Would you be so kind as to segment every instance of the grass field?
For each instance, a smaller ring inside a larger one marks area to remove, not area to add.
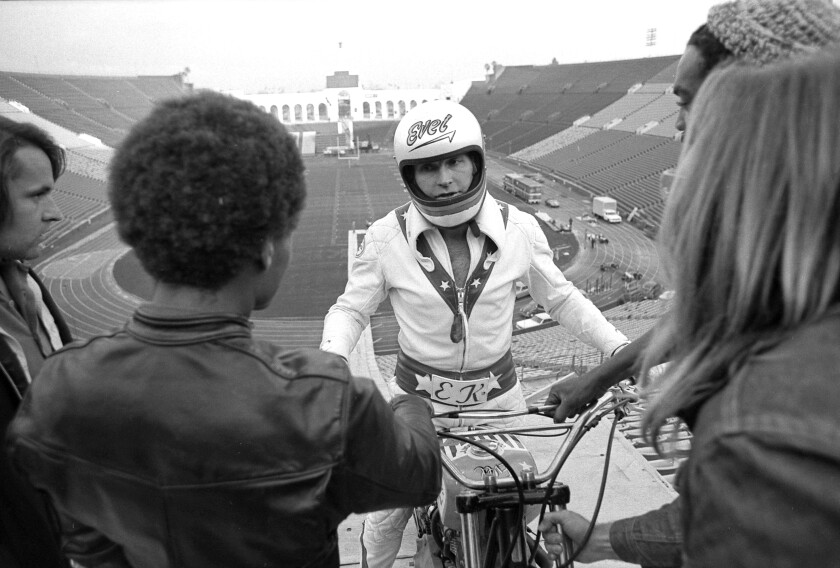
[[[358,162],[345,162],[333,158],[315,157],[306,159],[308,195],[305,208],[293,239],[293,258],[278,293],[268,308],[257,313],[259,317],[299,317],[320,319],[343,291],[347,273],[347,233],[352,229],[365,227],[367,221],[375,220],[409,200],[408,194],[403,188],[390,153],[362,155]],[[152,290],[152,280],[143,270],[134,254],[130,253],[118,260],[114,268],[114,277],[123,289],[142,298],[149,298]],[[570,254],[557,263],[562,268],[573,259],[579,247],[573,235],[547,230],[546,235],[551,246],[565,246]],[[498,199],[512,203],[521,209],[532,212],[530,207],[490,184],[491,194]],[[386,312],[391,308],[383,304],[379,312]]]

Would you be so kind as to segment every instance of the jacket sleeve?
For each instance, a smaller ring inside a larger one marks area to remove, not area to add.
[[[419,397],[404,395],[398,396],[387,403],[371,380],[353,379],[350,397],[344,466],[336,473],[339,477],[336,497],[345,501],[344,505],[350,512],[357,513],[390,508],[421,506],[432,502],[441,491],[441,466],[438,440],[431,419],[430,407]]]
[[[607,320],[599,309],[579,291],[572,282],[568,281],[553,261],[552,253],[545,236],[534,218],[528,215],[528,222],[523,224],[528,233],[531,244],[531,257],[528,275],[530,292],[533,298],[544,307],[551,317],[579,339],[609,356],[619,347],[628,343],[628,339],[611,324]]]
[[[59,514],[62,531],[62,550],[68,558],[72,560],[75,566],[80,566],[84,568],[130,568],[131,565],[124,555],[122,547],[113,542],[104,535],[96,530],[86,526],[64,515]]]
[[[376,240],[370,229],[365,236],[363,244],[353,263],[345,290],[328,312],[325,318],[324,327],[320,349],[342,356],[347,361],[365,327],[369,324],[369,319],[386,296],[385,281]]]
[[[681,522],[681,503],[678,496],[674,501],[654,510],[638,516],[615,521],[610,528],[610,543],[613,549],[621,560],[647,567],[669,568],[681,566],[683,538]]]

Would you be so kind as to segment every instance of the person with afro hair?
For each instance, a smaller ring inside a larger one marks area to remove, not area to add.
[[[225,567],[282,566],[339,567],[336,528],[349,514],[396,506],[419,506],[433,501],[440,489],[440,460],[429,408],[420,398],[403,396],[386,403],[371,380],[354,378],[342,358],[313,349],[290,350],[252,337],[250,312],[269,305],[291,257],[290,241],[305,201],[304,166],[292,138],[277,120],[248,102],[212,92],[163,102],[130,132],[113,159],[108,188],[120,237],[131,246],[156,283],[151,300],[137,309],[123,329],[63,349],[48,360],[10,428],[8,446],[14,463],[52,499],[63,530],[63,549],[78,565],[149,567],[178,566]],[[399,489],[384,481],[401,479]]]

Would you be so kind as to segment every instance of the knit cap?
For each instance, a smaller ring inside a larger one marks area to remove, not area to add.
[[[707,27],[738,59],[752,65],[763,65],[800,54],[809,53],[828,45],[840,43],[840,9],[829,0],[736,0],[713,6],[708,12]]]

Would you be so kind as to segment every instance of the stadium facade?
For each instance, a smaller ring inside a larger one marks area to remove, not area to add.
[[[407,111],[424,102],[441,99],[460,99],[451,85],[442,88],[424,89],[371,89],[360,86],[359,77],[346,71],[336,71],[333,75],[326,77],[326,87],[321,90],[308,92],[247,94],[239,91],[227,91],[232,95],[252,102],[278,119],[297,135],[301,151],[305,154],[323,153],[327,148],[338,147],[356,149],[358,141],[378,146],[391,146],[387,135]],[[365,149],[371,146],[363,144]]]

